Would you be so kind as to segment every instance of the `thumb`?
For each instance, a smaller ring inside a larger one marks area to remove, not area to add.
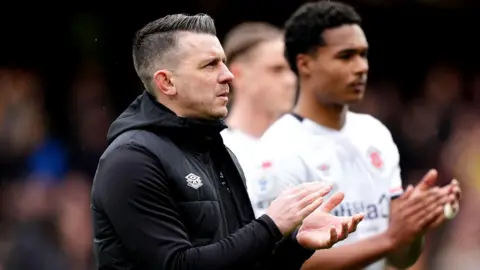
[[[438,172],[434,169],[430,169],[425,175],[420,182],[416,187],[417,188],[421,190],[426,190],[433,186],[436,182],[438,174]]]
[[[337,192],[334,194],[320,207],[318,209],[323,212],[328,213],[332,210],[342,202],[344,198],[344,193],[342,192]]]

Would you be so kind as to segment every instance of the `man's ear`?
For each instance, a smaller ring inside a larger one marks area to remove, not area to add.
[[[173,96],[177,94],[177,91],[174,84],[173,79],[173,75],[170,71],[163,69],[155,72],[153,77],[153,81],[154,83],[157,87],[158,91],[168,96]]]
[[[309,55],[307,54],[299,54],[298,56],[297,54],[296,61],[297,69],[299,74],[303,74],[308,76],[312,74],[312,64],[314,59]]]

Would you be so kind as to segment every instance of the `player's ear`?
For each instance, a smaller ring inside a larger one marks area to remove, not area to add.
[[[173,75],[170,71],[163,69],[155,72],[153,77],[153,81],[157,88],[159,92],[160,92],[168,96],[172,96],[176,95],[177,91],[174,82]]]
[[[298,74],[303,74],[308,76],[312,74],[312,57],[306,54],[298,54],[296,58],[296,62],[297,66]]]

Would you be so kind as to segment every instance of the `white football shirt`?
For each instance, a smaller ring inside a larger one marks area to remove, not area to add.
[[[347,112],[345,126],[339,131],[324,127],[308,119],[302,119],[290,114],[283,116],[268,129],[260,141],[261,149],[261,160],[254,171],[247,175],[251,200],[257,217],[264,214],[270,203],[282,192],[288,188],[302,183],[314,181],[324,181],[333,184],[332,194],[337,191],[345,192],[345,198],[342,203],[333,210],[333,214],[340,216],[349,216],[361,212],[365,212],[365,218],[359,225],[356,232],[351,234],[347,239],[336,245],[342,245],[363,239],[385,231],[388,227],[391,198],[399,195],[403,192],[400,174],[398,149],[389,131],[380,121],[369,115]],[[385,259],[371,265],[367,269],[371,270],[384,269],[385,265]]]
[[[238,160],[247,179],[247,190],[249,190],[249,186],[253,185],[248,183],[248,179],[251,178],[251,175],[255,175],[256,171],[255,172],[256,166],[260,161],[260,157],[257,152],[259,149],[259,139],[236,129],[229,128],[225,129],[221,132],[221,135],[225,145],[234,153]]]

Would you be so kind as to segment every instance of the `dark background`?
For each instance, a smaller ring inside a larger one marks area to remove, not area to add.
[[[208,13],[215,19],[220,40],[235,24],[252,20],[265,21],[280,26],[303,1],[202,0],[192,1],[171,1],[99,2],[95,3],[79,2],[44,3],[37,5],[22,2],[4,3],[0,20],[0,130],[6,136],[0,136],[0,177],[2,181],[2,227],[0,238],[0,269],[91,269],[91,236],[88,203],[89,187],[98,157],[104,148],[104,137],[110,123],[143,89],[134,71],[131,55],[131,42],[135,31],[150,21],[170,13]],[[480,25],[479,2],[457,1],[365,0],[348,2],[355,6],[364,19],[363,26],[370,44],[370,84],[366,100],[356,110],[371,113],[384,122],[391,130],[400,150],[405,184],[414,183],[431,167],[439,168],[443,185],[454,176],[459,177],[465,192],[461,214],[454,222],[429,235],[428,256],[417,265],[417,269],[471,269],[480,263],[479,231],[478,208],[480,154],[479,137],[480,74],[477,24]],[[33,99],[29,90],[15,101],[18,89],[30,89],[28,84],[14,87],[1,81],[2,75],[20,71],[15,78],[27,82],[26,74],[37,74],[41,84]],[[28,107],[37,109],[24,113],[30,117],[41,115],[40,120],[25,120],[24,133],[14,133],[13,111],[29,111]],[[13,141],[28,141],[37,130],[43,135],[21,151],[12,150]],[[31,254],[33,265],[26,265],[21,254]],[[47,177],[41,176],[45,171],[54,173]],[[45,143],[49,137],[53,141],[52,145]],[[30,124],[40,122],[40,127]]]

